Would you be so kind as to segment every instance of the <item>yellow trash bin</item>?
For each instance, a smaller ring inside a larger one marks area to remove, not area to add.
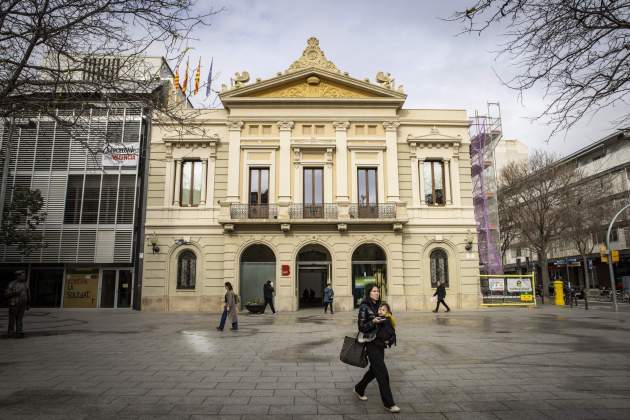
[[[557,280],[553,282],[555,294],[554,304],[559,306],[563,306],[565,305],[564,296],[564,284],[562,280]]]

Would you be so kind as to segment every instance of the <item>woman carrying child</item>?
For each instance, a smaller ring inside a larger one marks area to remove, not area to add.
[[[365,298],[359,307],[358,326],[361,338],[365,343],[367,355],[370,364],[369,369],[361,380],[354,388],[355,395],[362,401],[368,400],[365,394],[366,387],[373,379],[377,380],[382,401],[387,410],[393,413],[400,413],[400,408],[395,405],[390,387],[388,371],[384,359],[384,353],[385,347],[389,347],[396,342],[395,326],[396,322],[388,305],[380,302],[380,290],[375,284],[365,288],[367,293]]]

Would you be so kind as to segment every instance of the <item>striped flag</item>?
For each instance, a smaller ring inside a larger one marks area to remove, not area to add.
[[[195,72],[194,87],[194,95],[197,95],[199,90],[200,80],[201,58],[199,61],[197,68]]]
[[[208,75],[206,90],[206,97],[208,97],[211,93],[212,74],[213,62],[213,57],[211,60],[211,63]]]
[[[188,85],[189,67],[189,59],[187,59],[186,68],[183,82],[182,87],[182,92],[186,95]]]
[[[175,70],[173,78],[173,87],[176,92],[179,90],[180,90],[179,79],[179,65],[178,65]]]

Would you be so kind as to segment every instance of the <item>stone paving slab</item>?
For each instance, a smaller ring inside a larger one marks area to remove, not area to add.
[[[455,419],[630,419],[630,311],[614,314],[605,309],[588,311],[547,306],[535,309],[495,309],[444,314],[418,313],[399,313],[398,346],[385,352],[394,398],[403,411],[394,416],[383,409],[375,382],[367,388],[368,402],[359,401],[351,392],[353,384],[362,377],[364,370],[341,364],[338,355],[344,336],[355,334],[356,313],[323,314],[314,310],[258,316],[241,315],[239,332],[219,332],[214,329],[219,315],[193,313],[161,314],[125,311],[46,310],[34,309],[25,316],[26,338],[19,340],[0,338],[0,419],[211,419],[248,420]],[[6,309],[0,313],[0,328],[6,328]]]

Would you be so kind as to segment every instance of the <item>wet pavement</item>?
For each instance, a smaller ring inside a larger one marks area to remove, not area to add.
[[[339,363],[338,355],[344,336],[355,334],[356,313],[325,315],[316,310],[254,316],[240,315],[240,332],[215,331],[219,315],[194,313],[160,314],[103,310],[97,311],[32,309],[25,318],[26,339],[0,339],[0,419],[155,419],[335,419],[497,419],[599,419],[630,418],[630,310],[613,315],[607,306],[590,310],[547,307],[535,309],[492,309],[466,312],[398,314],[398,346],[386,352],[394,397],[402,412],[396,415],[387,414],[381,405],[376,382],[367,387],[368,402],[358,401],[350,391],[365,371]],[[0,328],[6,330],[6,310],[1,310]]]

